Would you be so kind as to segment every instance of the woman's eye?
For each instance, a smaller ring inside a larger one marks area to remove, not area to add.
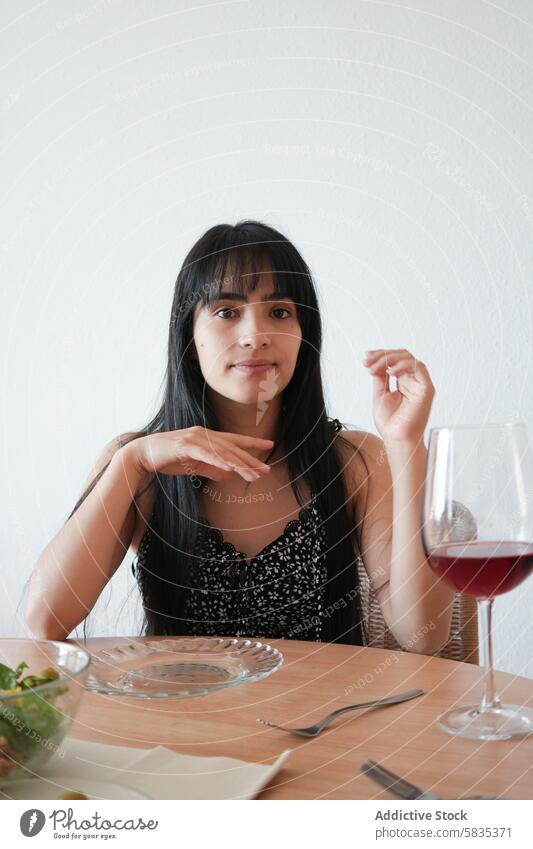
[[[231,308],[222,308],[215,313],[215,315],[219,316],[221,313],[228,312],[234,312],[236,311]],[[224,318],[227,316],[222,316],[220,317]]]
[[[222,308],[216,311],[215,315],[219,316],[224,319],[225,318],[231,318],[232,316],[223,315],[223,313],[234,313],[237,311],[233,308],[225,307],[227,308]],[[286,314],[285,316],[281,316],[281,318],[286,318],[291,316],[291,312],[286,308],[279,307],[272,310],[272,314],[281,312]],[[279,314],[277,317],[280,318]]]

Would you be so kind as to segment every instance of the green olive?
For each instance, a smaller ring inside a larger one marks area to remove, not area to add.
[[[60,795],[57,799],[64,800],[87,800],[88,798],[87,796],[81,793],[74,791],[66,791]]]

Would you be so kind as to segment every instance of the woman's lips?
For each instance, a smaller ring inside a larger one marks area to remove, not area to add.
[[[244,374],[252,375],[261,374],[273,368],[275,364],[273,363],[266,363],[268,364],[256,365],[248,365],[236,364],[232,366],[240,372]]]

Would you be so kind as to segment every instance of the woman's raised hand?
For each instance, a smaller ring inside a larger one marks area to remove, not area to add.
[[[152,434],[136,439],[124,446],[132,455],[136,464],[141,471],[150,474],[156,472],[169,475],[197,475],[218,481],[229,480],[236,472],[248,481],[253,481],[269,472],[270,466],[263,463],[250,453],[250,450],[269,451],[274,444],[272,440],[251,437],[239,434],[210,430],[202,426],[194,426],[186,429]]]
[[[373,377],[373,410],[375,424],[385,443],[406,442],[416,444],[422,439],[428,420],[435,391],[426,366],[405,349],[379,349],[366,352],[364,363]],[[389,383],[389,377],[397,377],[397,391],[391,391]]]

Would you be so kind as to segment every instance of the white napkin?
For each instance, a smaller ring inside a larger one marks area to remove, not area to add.
[[[65,790],[75,790],[95,798],[110,799],[146,798],[155,799],[251,799],[260,792],[286,761],[292,750],[286,750],[271,764],[248,763],[237,759],[222,757],[202,757],[178,754],[163,746],[147,749],[112,746],[67,738],[62,744],[63,758],[56,756],[39,770],[39,776],[1,787],[0,794],[3,798],[34,799],[57,799]]]

